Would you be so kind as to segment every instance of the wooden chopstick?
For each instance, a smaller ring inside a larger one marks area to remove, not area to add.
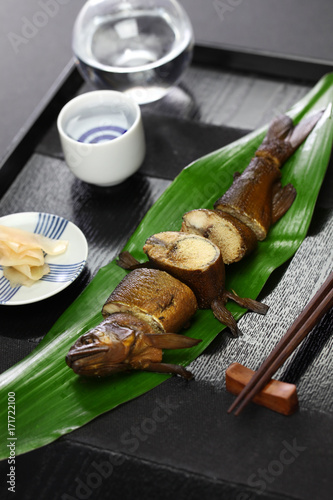
[[[239,405],[238,409],[234,412],[237,416],[258,392],[268,383],[272,376],[296,348],[299,344],[333,305],[333,271],[324,283],[276,346],[251,379],[249,383],[242,390],[228,410],[229,414]]]

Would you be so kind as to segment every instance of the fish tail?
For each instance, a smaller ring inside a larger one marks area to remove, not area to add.
[[[319,120],[322,116],[325,110],[321,110],[313,114],[303,120],[291,130],[286,138],[290,143],[294,151],[301,145],[313,129]]]
[[[280,168],[298,148],[302,144],[313,129],[323,114],[323,109],[302,120],[298,125],[294,126],[291,118],[286,115],[279,116],[273,120],[269,127],[263,142],[256,152],[254,156],[267,158],[273,161],[278,168]]]
[[[264,142],[270,142],[278,140],[282,141],[286,139],[293,129],[294,127],[292,119],[287,115],[281,115],[272,120],[269,126]]]

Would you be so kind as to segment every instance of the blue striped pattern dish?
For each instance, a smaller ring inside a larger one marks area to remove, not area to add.
[[[13,288],[10,285],[8,280],[2,276],[0,279],[0,300],[2,304],[4,304],[10,301],[15,295],[20,288],[21,287],[17,287]],[[1,265],[0,268],[1,270]]]
[[[109,141],[119,137],[124,134],[127,130],[121,127],[109,125],[94,127],[90,129],[81,135],[77,140],[84,143],[93,144]]]
[[[77,263],[69,265],[48,264],[50,268],[50,273],[46,275],[41,278],[42,281],[57,282],[61,282],[74,281],[74,280],[82,270],[82,265],[84,265],[85,261],[82,261]]]
[[[47,237],[54,239],[60,239],[66,228],[68,224],[68,221],[55,215],[48,214],[42,213],[38,213],[37,217],[38,217],[36,226],[33,232],[37,234],[41,234]]]
[[[78,227],[71,222],[59,216],[45,213],[33,212],[28,212],[8,215],[0,218],[0,225],[5,225],[18,228],[46,236],[53,239],[59,239],[68,240],[68,248],[63,254],[56,256],[45,256],[45,262],[50,266],[50,272],[37,282],[30,287],[23,286],[12,288],[8,280],[4,278],[0,265],[0,304],[7,305],[17,305],[35,302],[51,296],[59,292],[65,288],[77,278],[85,266],[88,253],[88,248],[86,238]]]

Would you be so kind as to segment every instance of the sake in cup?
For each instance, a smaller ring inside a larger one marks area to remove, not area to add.
[[[74,98],[64,106],[58,116],[57,125],[60,139],[66,163],[75,176],[85,182],[100,186],[111,186],[121,183],[137,171],[142,164],[145,154],[145,140],[140,108],[132,98],[118,91],[104,90],[97,90],[80,95]]]

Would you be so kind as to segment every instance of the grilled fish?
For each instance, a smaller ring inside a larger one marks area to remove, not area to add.
[[[183,215],[183,220],[181,230],[186,233],[200,235],[208,239],[217,245],[221,252],[224,264],[230,264],[239,261],[254,250],[257,245],[257,239],[253,231],[242,222],[229,214],[217,210],[197,209],[188,212]]]
[[[307,137],[322,115],[322,111],[304,120],[294,127],[292,120],[286,115],[276,118],[271,124],[263,142],[256,152],[249,165],[241,175],[236,175],[233,183],[226,193],[215,202],[214,208],[224,213],[228,213],[243,223],[253,231],[259,241],[265,239],[270,226],[285,214],[292,204],[296,196],[296,190],[291,184],[281,187],[281,167]]]
[[[234,293],[225,290],[225,267],[220,250],[212,241],[198,235],[172,231],[155,234],[148,238],[143,248],[149,259],[148,263],[140,263],[127,252],[120,254],[118,264],[122,267],[128,269],[136,269],[144,266],[165,271],[187,285],[194,292],[200,309],[211,308],[216,318],[221,322],[229,327],[234,337],[238,337],[241,333],[233,316],[225,306],[228,300],[233,300],[241,306],[261,314],[265,314],[268,308],[266,305],[249,298],[242,298]]]
[[[295,199],[296,191],[292,185],[282,186],[280,168],[306,138],[321,116],[321,111],[294,127],[290,118],[285,116],[273,121],[262,144],[258,149],[249,165],[241,175],[237,174],[231,187],[214,205],[214,210],[195,210],[184,215],[182,233],[164,232],[149,238],[144,247],[149,259],[148,263],[139,263],[127,252],[122,253],[118,263],[130,272],[119,284],[103,306],[104,321],[78,339],[67,355],[66,362],[78,375],[103,376],[127,370],[143,370],[177,374],[189,379],[193,375],[181,366],[162,363],[162,349],[175,349],[191,347],[201,341],[176,333],[186,326],[199,307],[211,307],[216,317],[229,326],[236,337],[239,333],[235,320],[225,306],[228,299],[232,299],[242,306],[264,314],[268,307],[251,299],[243,299],[224,289],[224,264],[238,261],[255,248],[257,240],[263,240],[266,236],[270,226],[285,214]]]
[[[153,267],[167,272],[189,286],[196,296],[199,308],[204,309],[209,308],[213,300],[220,295],[225,279],[225,270],[224,265],[219,248],[213,243],[206,239],[196,235],[184,234],[180,232],[168,231],[156,234],[148,238],[144,245],[143,250],[148,257],[150,263]]]
[[[102,313],[104,317],[117,312],[129,312],[149,324],[156,334],[168,332],[176,333],[189,322],[191,318],[195,313],[198,307],[195,295],[189,287],[166,272],[155,269],[136,269],[127,275],[119,284],[111,294],[103,306]]]
[[[192,347],[201,341],[174,333],[164,333],[156,334],[156,330],[145,321],[130,313],[116,313],[109,316],[97,326],[79,338],[71,348],[66,358],[66,363],[77,374],[87,376],[106,376],[125,371],[138,370],[177,374],[187,379],[191,379],[193,375],[181,365],[162,363],[162,349],[178,349]]]

